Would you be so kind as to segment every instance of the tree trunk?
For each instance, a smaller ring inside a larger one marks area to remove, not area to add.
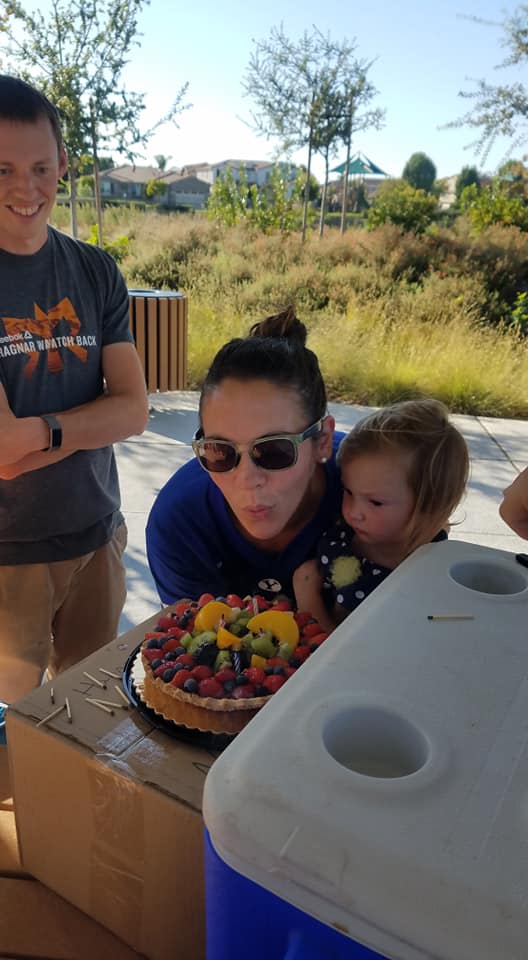
[[[347,143],[347,150],[345,168],[343,175],[342,202],[340,233],[343,234],[346,228],[346,219],[348,199],[348,192],[349,170],[351,148],[352,130],[352,119],[353,115],[352,108],[352,100],[350,104],[349,125]]]
[[[302,234],[302,241],[304,242],[306,237],[307,217],[309,199],[311,167],[312,147],[312,128],[310,128],[308,147],[308,152],[307,169],[305,189],[304,194],[303,211]]]
[[[97,243],[99,247],[103,248],[103,212],[101,200],[98,159],[96,127],[94,106],[90,101],[91,130],[92,144],[95,201],[98,230],[98,236]]]
[[[329,162],[328,157],[325,157],[325,177],[324,181],[321,201],[321,205],[319,227],[319,237],[322,238],[324,232],[324,228],[327,200],[327,192],[329,172]]]
[[[71,233],[73,238],[78,239],[77,197],[77,184],[76,180],[77,166],[75,159],[69,159],[68,162],[69,184],[70,190],[70,213]]]

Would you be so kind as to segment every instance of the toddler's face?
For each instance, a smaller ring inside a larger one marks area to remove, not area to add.
[[[408,534],[408,526],[414,507],[414,495],[408,483],[409,456],[405,454],[384,453],[366,454],[356,456],[342,467],[342,481],[344,489],[342,511],[345,521],[365,544],[379,544],[396,545],[405,541]]]

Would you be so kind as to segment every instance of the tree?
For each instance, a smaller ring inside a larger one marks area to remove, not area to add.
[[[475,89],[468,91],[460,91],[458,96],[472,101],[470,110],[460,118],[446,125],[448,128],[468,126],[480,131],[478,138],[470,146],[474,148],[478,156],[485,162],[499,135],[512,140],[511,149],[516,149],[528,141],[528,90],[523,83],[517,82],[500,85],[491,84],[484,80],[477,80]],[[469,17],[476,23],[498,27],[502,30],[502,45],[510,52],[498,69],[518,65],[524,65],[528,57],[528,5],[522,4],[517,7],[512,15],[499,22],[486,21],[476,17]]]
[[[436,167],[432,160],[423,152],[415,152],[409,159],[405,165],[401,178],[417,190],[423,190],[427,193],[431,193],[436,177]]]
[[[159,125],[175,118],[188,105],[183,103],[188,84],[180,88],[170,110],[148,131],[141,131],[139,123],[144,107],[144,95],[128,91],[122,83],[121,76],[133,46],[139,44],[137,18],[146,0],[52,0],[49,14],[45,17],[40,11],[28,12],[18,0],[0,0],[0,17],[3,40],[0,46],[19,75],[40,87],[61,112],[68,157],[73,235],[77,235],[75,187],[80,159],[86,153],[92,157],[97,197],[98,195],[98,148],[105,145],[132,160],[138,155],[138,147],[145,144]],[[99,234],[102,243],[100,223]]]
[[[405,231],[421,233],[434,221],[438,207],[437,198],[421,189],[416,189],[404,180],[391,180],[382,184],[377,191],[373,199],[368,214],[367,225],[370,230],[388,222],[401,226]]]
[[[163,172],[165,172],[168,163],[172,156],[170,155],[157,154],[154,158],[158,168]]]
[[[496,177],[490,184],[479,191],[474,183],[463,190],[459,202],[461,210],[466,213],[474,232],[478,234],[491,225],[498,223],[503,225],[517,227],[524,232],[528,232],[528,207],[520,196],[510,196],[501,183],[500,178]]]
[[[167,188],[167,184],[163,181],[153,178],[145,185],[145,194],[148,199],[152,199],[163,196],[166,192]]]
[[[477,190],[480,189],[480,177],[477,168],[473,166],[464,166],[458,175],[455,186],[455,193],[457,201],[459,200],[463,190],[467,187],[473,184],[477,187]]]
[[[359,81],[369,66],[354,59],[355,44],[345,40],[337,43],[314,27],[311,33],[305,32],[299,40],[293,41],[286,36],[282,27],[272,29],[267,40],[256,42],[243,83],[244,92],[256,102],[256,111],[252,115],[252,127],[266,137],[277,136],[283,151],[289,152],[294,149],[307,148],[306,178],[302,232],[304,240],[306,229],[312,153],[317,150],[324,156],[326,169],[334,147],[345,135],[350,101]]]

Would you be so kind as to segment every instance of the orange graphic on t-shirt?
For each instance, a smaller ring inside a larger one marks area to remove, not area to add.
[[[54,329],[61,320],[66,321],[71,336],[76,336],[82,327],[69,298],[64,298],[46,314],[35,302],[34,306],[35,314],[34,318],[24,318],[2,317],[7,335],[24,334],[26,330],[43,340],[50,340],[54,334]],[[65,367],[58,347],[50,345],[47,349],[47,361],[49,371],[53,373],[61,372]],[[27,353],[27,361],[24,371],[24,376],[29,379],[35,371],[40,355],[39,351]],[[85,348],[73,343],[62,348],[72,351],[82,362],[86,361],[88,352]]]

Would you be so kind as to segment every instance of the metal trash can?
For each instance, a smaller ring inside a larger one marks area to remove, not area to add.
[[[186,296],[178,292],[143,289],[129,289],[129,303],[130,327],[145,375],[148,392],[187,389],[187,339],[188,305]]]

